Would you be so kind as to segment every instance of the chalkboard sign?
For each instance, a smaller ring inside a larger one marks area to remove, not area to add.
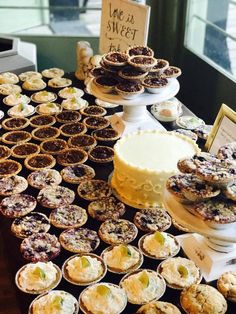
[[[138,45],[147,45],[148,30],[149,26],[150,8],[149,6],[138,4],[128,0],[103,0],[102,5],[101,25],[100,38],[100,53],[106,53],[110,51],[116,51],[114,50],[122,51],[126,50],[129,46]]]

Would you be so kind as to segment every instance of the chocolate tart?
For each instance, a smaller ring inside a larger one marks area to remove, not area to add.
[[[48,186],[42,189],[41,189],[37,197],[37,201],[44,207],[48,208],[52,208],[52,209],[71,204],[74,201],[75,197],[75,193],[71,190],[68,188],[61,186]]]
[[[68,143],[69,147],[76,147],[84,149],[86,151],[88,151],[97,145],[97,141],[96,140],[93,136],[85,134],[81,134],[83,135],[76,135],[69,138]]]
[[[7,146],[3,145],[0,145],[0,161],[4,159],[5,159],[9,158],[12,152],[11,149],[10,150]]]
[[[84,123],[78,122],[71,122],[73,123],[68,123],[64,125],[63,125],[59,128],[63,136],[68,137],[75,135],[83,134],[87,132],[87,128]]]
[[[164,77],[169,79],[176,78],[182,74],[181,69],[177,67],[173,66],[169,66],[163,73]]]
[[[5,159],[7,160],[0,160],[0,178],[11,176],[18,174],[22,169],[22,165],[18,162],[13,160]]]
[[[51,126],[43,126],[45,127],[40,127],[33,130],[32,132],[32,136],[35,140],[42,141],[50,139],[54,139],[58,137],[60,134],[60,130],[58,128]]]
[[[23,82],[25,83],[22,84],[22,88],[28,91],[39,91],[45,89],[47,85],[42,79],[38,78],[31,78],[33,79],[29,79]]]
[[[107,197],[111,195],[112,193],[112,191],[109,185],[106,181],[102,180],[85,180],[81,182],[78,187],[78,193],[80,197],[84,199],[89,201],[93,201],[99,199],[103,197]]]
[[[64,70],[55,67],[53,68],[46,69],[41,72],[43,76],[44,77],[49,79],[57,77],[62,77],[64,74]]]
[[[21,93],[22,90],[20,86],[12,84],[1,84],[0,87],[0,95],[4,95],[7,96],[11,94],[14,94]]]
[[[100,76],[98,77],[93,79],[93,82],[100,91],[104,93],[111,93],[113,92],[115,87],[118,83],[118,81],[114,78],[110,76]]]
[[[94,178],[95,177],[95,173],[94,169],[89,166],[81,164],[79,166],[78,164],[76,165],[68,166],[64,168],[61,172],[61,175],[64,181],[73,184],[78,184],[82,181],[85,180],[89,180]]]
[[[46,91],[41,91],[36,93],[35,92],[32,96],[31,94],[31,100],[35,103],[39,103],[39,104],[41,103],[52,102],[56,100],[57,99],[57,95],[54,93]]]
[[[142,83],[143,85],[149,93],[157,93],[161,92],[166,88],[168,84],[168,80],[166,78],[162,77],[148,77],[144,79]]]
[[[130,56],[134,56],[138,55],[149,56],[153,57],[154,55],[154,51],[150,48],[146,46],[135,45],[137,46],[133,46],[129,47],[126,51],[126,54]]]
[[[169,62],[167,60],[161,59],[157,59],[157,63],[150,71],[150,73],[155,73],[161,75],[169,66]]]
[[[110,52],[104,55],[103,54],[102,60],[104,64],[109,66],[118,67],[125,66],[127,64],[128,58],[127,54],[120,52]]]
[[[55,158],[48,154],[36,154],[28,156],[25,160],[24,163],[27,169],[32,170],[32,171],[39,170],[47,168],[51,168],[55,166],[56,162]]]
[[[55,124],[56,120],[55,117],[54,117],[50,115],[37,115],[30,118],[30,125],[37,128],[39,127],[50,126],[54,124]]]
[[[40,144],[40,148],[43,153],[55,155],[60,153],[66,149],[68,148],[67,143],[65,140],[61,139],[51,139],[44,141]]]
[[[148,75],[148,72],[144,72],[137,69],[131,66],[127,66],[119,71],[118,73],[121,78],[132,81],[139,81],[141,80]]]
[[[19,76],[20,80],[23,82],[30,79],[37,78],[42,78],[42,77],[41,73],[34,71],[28,71],[21,73]]]
[[[7,144],[14,145],[18,143],[20,143],[27,142],[31,140],[31,134],[29,132],[23,131],[9,131],[11,132],[7,132],[2,135],[2,142]]]
[[[37,203],[36,199],[32,196],[27,194],[14,194],[3,199],[0,205],[0,210],[2,214],[8,218],[15,218],[24,216],[34,210],[37,204]]]
[[[120,134],[115,130],[112,128],[107,128],[98,130],[92,132],[92,135],[97,141],[102,142],[107,144],[112,143],[120,138]]]
[[[78,111],[64,110],[62,112],[56,115],[56,120],[61,123],[68,123],[77,122],[81,120],[81,115]]]
[[[86,117],[83,121],[83,122],[88,129],[96,130],[97,129],[102,129],[108,127],[110,124],[109,120],[103,117]]]
[[[5,72],[0,74],[0,84],[17,84],[19,81],[19,79],[17,75],[11,72]]]
[[[157,63],[157,59],[153,58],[155,57],[138,55],[137,56],[133,56],[129,57],[128,61],[129,65],[130,65],[141,71],[145,72],[149,72]]]
[[[66,149],[62,152],[58,154],[57,159],[58,164],[62,165],[63,166],[68,166],[77,164],[81,164],[85,162],[87,160],[88,156],[86,152],[82,149],[76,148],[69,148],[67,149]]]
[[[61,98],[66,99],[74,97],[82,97],[84,94],[83,90],[75,87],[67,87],[63,89],[58,92],[58,94]]]
[[[94,162],[99,163],[105,163],[110,162],[112,161],[114,156],[114,152],[113,148],[106,146],[96,146],[88,152],[89,159]]]
[[[35,109],[38,114],[42,114],[43,115],[45,114],[52,115],[60,113],[62,110],[62,108],[60,104],[51,102],[47,102],[49,103],[43,103],[38,105]]]
[[[49,186],[55,186],[60,184],[62,180],[62,178],[60,174],[57,170],[51,169],[42,169],[42,170],[31,172],[27,178],[29,185],[37,189],[41,189],[45,188]]]
[[[69,79],[67,78],[55,77],[51,79],[48,82],[48,86],[54,88],[62,88],[67,87],[71,85],[72,85],[72,81]]]
[[[15,194],[21,193],[25,190],[26,190],[28,186],[28,182],[27,181],[24,177],[16,175],[13,176],[0,178],[0,196],[9,196]]]
[[[137,97],[141,94],[144,93],[144,87],[140,84],[133,82],[129,81],[127,82],[119,83],[115,88],[115,90],[122,98],[127,99],[133,99]]]
[[[103,108],[100,106],[92,105],[90,106],[89,106],[80,110],[80,113],[85,116],[90,116],[94,117],[98,116],[102,116],[106,115],[107,111]]]
[[[23,144],[18,144],[12,147],[12,156],[16,158],[25,158],[29,156],[30,155],[34,154],[38,154],[40,151],[40,147],[37,145],[33,143],[21,143]]]
[[[16,130],[20,130],[26,128],[29,124],[29,120],[27,118],[21,117],[11,117],[13,118],[8,118],[3,121],[2,123],[2,127],[7,130],[15,131]]]

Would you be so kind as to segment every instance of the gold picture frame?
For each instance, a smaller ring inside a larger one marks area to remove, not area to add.
[[[215,120],[213,127],[208,137],[207,141],[205,145],[206,150],[211,152],[212,153],[216,153],[219,147],[227,143],[228,142],[236,141],[236,112],[225,104],[222,104],[220,109]],[[235,128],[235,133],[234,131],[232,135],[230,132],[232,132],[232,128]],[[224,126],[222,126],[222,125],[224,121]],[[217,142],[217,147],[216,144],[216,140]],[[227,129],[228,126],[228,131]]]

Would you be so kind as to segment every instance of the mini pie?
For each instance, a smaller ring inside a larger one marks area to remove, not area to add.
[[[88,106],[88,102],[84,99],[79,97],[73,96],[75,97],[68,98],[62,101],[61,105],[63,109],[68,110],[80,110],[87,107]]]
[[[9,158],[12,152],[11,153],[11,149],[10,149],[6,146],[4,145],[0,145],[0,161],[4,159],[5,159]]]
[[[187,129],[175,129],[177,130],[173,130],[173,132],[176,132],[180,134],[184,135],[188,137],[194,141],[196,142],[198,138],[198,135],[192,131]]]
[[[101,257],[95,254],[91,253],[82,253],[71,256],[64,263],[62,267],[62,271],[64,279],[73,284],[81,286],[86,286],[99,281],[106,275],[107,269],[106,265]]]
[[[83,121],[83,122],[88,129],[94,129],[92,130],[99,129],[100,129],[108,127],[110,123],[109,120],[103,117],[86,117]]]
[[[35,78],[42,78],[42,77],[41,73],[34,71],[28,71],[21,73],[19,76],[20,80],[24,82],[24,81]]]
[[[0,93],[1,95],[5,95],[8,96],[6,95],[21,93],[22,90],[20,86],[12,84],[1,84],[0,87]]]
[[[19,79],[17,75],[11,72],[5,72],[0,74],[0,84],[17,84],[19,81]]]
[[[0,196],[9,196],[15,194],[21,193],[25,190],[26,190],[28,186],[28,182],[27,181],[24,177],[16,175],[13,176],[0,178]]]
[[[67,87],[63,89],[58,92],[58,94],[61,98],[65,99],[70,98],[75,96],[78,97],[82,97],[84,94],[83,90],[75,87]]]
[[[50,69],[46,69],[42,71],[42,75],[45,77],[51,79],[49,78],[62,77],[64,75],[64,71],[62,69],[58,68],[48,68]]]
[[[85,209],[79,206],[75,205],[71,204],[73,205],[67,205],[61,206],[51,211],[49,219],[50,219],[51,224],[58,228],[66,229],[69,228],[77,228],[83,226],[86,222],[88,218],[88,217],[87,213]]]
[[[116,67],[120,67],[126,65],[128,60],[128,56],[124,53],[120,52],[115,51],[117,52],[110,52],[104,55],[102,58],[103,63],[105,63],[105,65]]]
[[[95,177],[95,173],[94,169],[89,166],[81,164],[80,165],[76,164],[77,165],[68,166],[64,168],[61,172],[61,175],[64,181],[70,183],[74,184],[78,184],[82,181],[85,180],[89,180],[94,178]]]
[[[168,191],[178,202],[187,204],[191,202],[191,201],[187,199],[183,193],[183,187],[186,187],[192,183],[193,175],[191,174],[178,174],[180,175],[176,175],[169,177],[169,178],[166,182],[166,188]]]
[[[46,102],[48,103],[39,104],[35,109],[38,114],[47,115],[47,114],[52,115],[60,113],[62,110],[62,108],[60,104],[52,102]]]
[[[70,204],[74,201],[75,195],[73,191],[68,188],[61,186],[48,186],[42,189],[41,189],[37,197],[38,202],[44,207],[49,208],[57,208],[57,207],[66,205]]]
[[[99,245],[100,244],[100,240],[96,231],[91,230],[86,228],[69,228],[61,233],[59,239],[59,240],[61,244],[64,249],[74,253],[88,253],[95,250]]]
[[[37,78],[33,77],[33,78],[25,80],[23,84],[22,85],[23,89],[30,91],[38,91],[43,89],[46,88],[47,84],[40,78]]]
[[[48,139],[50,140],[46,140],[41,143],[40,146],[42,152],[47,154],[51,154],[53,155],[58,154],[65,150],[68,146],[66,141],[62,139]]]
[[[117,74],[121,67],[117,66],[112,66],[104,63],[103,60],[100,63],[100,64],[104,72],[105,73],[100,76],[112,75],[111,76],[114,74]],[[99,76],[95,76],[95,78],[97,77]]]
[[[80,113],[85,116],[102,116],[106,115],[107,111],[103,108],[101,106],[91,105],[87,107],[80,110]]]
[[[55,158],[48,154],[34,154],[29,156],[25,159],[24,164],[25,165],[27,169],[32,170],[32,171],[39,170],[47,168],[51,168],[55,166],[56,162]]]
[[[173,304],[168,302],[159,301],[155,301],[146,304],[140,307],[136,313],[137,314],[181,314],[180,310]]]
[[[100,237],[105,243],[112,244],[120,244],[129,243],[133,241],[136,237],[138,233],[138,230],[136,226],[131,222],[127,220],[123,219],[108,219],[102,223],[99,229],[98,233]]]
[[[83,149],[77,148],[67,148],[62,152],[58,154],[57,159],[58,164],[62,165],[63,166],[67,166],[84,163],[87,159],[88,158],[87,154]]]
[[[29,124],[29,120],[27,118],[21,117],[11,117],[13,118],[8,118],[3,121],[2,123],[2,127],[7,130],[12,130],[12,131],[16,130],[20,130],[26,128]]]
[[[153,73],[157,73],[155,74],[161,75],[169,66],[169,62],[167,60],[161,59],[157,59],[157,64],[151,69],[150,73],[152,74]]]
[[[78,122],[80,119],[81,121],[81,114],[79,112],[75,111],[67,110],[63,110],[62,112],[56,115],[56,120],[61,123],[65,123]]]
[[[46,262],[51,260],[55,258],[59,255],[61,249],[60,244],[57,237],[48,233],[36,233],[24,239],[21,244],[20,249],[21,252],[23,257],[27,260],[31,261],[32,262]]]
[[[157,63],[157,59],[151,56],[138,55],[134,55],[130,57],[129,57],[128,61],[129,65],[130,65],[141,71],[146,72],[150,71]]]
[[[168,80],[166,78],[162,77],[146,77],[142,82],[143,86],[147,89],[148,92],[153,93],[157,93],[167,86],[168,84]]]
[[[110,142],[112,142],[118,140],[120,138],[120,134],[115,130],[112,128],[104,128],[106,129],[94,130],[92,134],[94,138],[98,141],[104,142],[108,144]]]
[[[187,314],[203,314],[207,313],[212,314],[222,314],[226,313],[227,309],[227,303],[225,299],[222,294],[218,292],[215,288],[209,285],[201,284],[194,284],[189,287],[181,292],[180,298],[180,302],[182,307]]]
[[[134,81],[138,82],[138,81],[143,79],[144,78],[148,75],[148,72],[144,72],[135,68],[130,66],[126,66],[118,72],[119,76],[124,79],[132,81]]]
[[[231,184],[233,185],[228,185],[224,190],[223,188],[223,193],[225,197],[231,200],[236,201],[236,183]]]
[[[92,136],[85,134],[81,134],[83,135],[75,135],[69,138],[68,143],[69,146],[72,147],[82,148],[83,150],[88,151],[93,148],[97,145],[97,143],[96,139]]]
[[[135,45],[137,46],[132,46],[127,49],[126,52],[129,56],[141,55],[148,56],[154,56],[154,51],[150,48],[146,46],[141,46]]]
[[[217,153],[217,157],[220,159],[224,159],[231,160],[235,161],[236,159],[236,142],[234,142],[226,144],[219,148],[218,152]]]
[[[36,199],[32,196],[27,194],[14,194],[3,199],[0,205],[0,210],[2,214],[8,218],[15,218],[24,216],[34,210],[37,204],[37,203]]]
[[[131,99],[136,97],[144,92],[144,88],[142,85],[135,82],[127,81],[129,82],[122,82],[118,84],[115,88],[116,91],[122,98],[127,99]]]
[[[89,204],[88,208],[88,212],[91,217],[99,221],[104,221],[108,219],[118,219],[122,216],[124,215],[126,209],[124,203],[121,202],[114,197],[112,196],[110,197],[105,197],[94,201]]]
[[[6,160],[0,160],[0,178],[11,176],[18,174],[22,169],[22,165],[18,162],[13,160],[8,159]]]
[[[195,116],[189,115],[185,115],[177,117],[176,122],[177,125],[182,128],[186,129],[193,130],[200,126],[205,124],[205,122],[201,119]]]
[[[42,141],[49,139],[53,139],[57,138],[60,134],[60,130],[58,128],[51,126],[43,126],[38,128],[37,128],[32,131],[32,136],[35,140]]]
[[[224,297],[229,300],[233,302],[236,302],[236,272],[234,271],[228,271],[230,272],[226,272],[221,275],[217,282],[217,288]]]
[[[11,94],[5,97],[4,96],[3,102],[5,105],[12,106],[18,105],[22,103],[27,104],[30,102],[30,98],[28,96],[18,93],[14,94]]]
[[[49,126],[53,125],[56,121],[55,117],[51,116],[52,115],[48,115],[44,114],[46,115],[37,115],[30,118],[30,125],[33,127],[40,127]]]
[[[66,78],[59,77],[55,77],[51,79],[48,82],[48,86],[52,87],[53,88],[60,88],[67,87],[71,85],[72,85],[72,81],[70,79]]]
[[[191,158],[187,158],[181,159],[178,161],[177,166],[180,171],[184,173],[195,173],[197,168],[203,164],[204,166],[205,164],[207,165],[211,163],[212,161],[216,161],[217,160],[215,156],[209,153],[203,152],[201,154],[195,155]]]
[[[7,112],[8,115],[12,117],[27,117],[32,115],[33,113],[34,115],[35,110],[34,106],[27,104],[22,103],[18,105],[16,105],[10,108]]]
[[[87,129],[85,125],[83,123],[79,122],[71,122],[73,123],[68,123],[64,125],[63,125],[59,128],[61,132],[62,135],[68,137],[75,135],[82,134],[86,133]]]
[[[41,103],[52,102],[56,100],[57,99],[57,95],[54,93],[47,91],[42,91],[35,93],[31,96],[31,100],[36,103]]]
[[[20,143],[22,144],[18,144],[12,147],[12,156],[16,158],[25,158],[29,156],[29,155],[38,154],[40,151],[40,147],[38,145],[31,143]]]
[[[105,72],[103,68],[101,67],[96,67],[92,69],[91,69],[89,73],[89,76],[92,77],[96,77],[105,75]]]
[[[14,145],[18,143],[18,144],[20,143],[27,142],[31,140],[31,134],[29,132],[18,130],[20,131],[13,131],[7,132],[2,135],[2,142],[7,144]]]
[[[137,227],[141,230],[145,232],[165,231],[166,230],[171,226],[171,219],[170,217],[163,208],[148,208],[140,211],[137,211],[134,217],[134,222]]]
[[[46,215],[41,213],[35,212],[31,212],[25,216],[17,218],[16,217],[11,226],[11,230],[17,238],[23,238],[21,239],[31,236],[32,234],[49,232],[48,231],[50,228],[50,222]]]
[[[50,186],[58,185],[61,183],[62,179],[61,175],[60,174],[57,170],[51,169],[42,169],[42,170],[31,172],[27,178],[28,182],[30,185],[31,186],[38,189],[42,189],[47,187]]]
[[[89,201],[93,201],[99,199],[103,197],[107,197],[111,195],[112,193],[112,191],[109,185],[106,181],[102,180],[85,180],[81,182],[78,187],[78,193],[80,197],[84,199]]]
[[[114,152],[113,148],[106,146],[97,146],[93,148],[88,152],[89,159],[94,162],[99,163],[105,163],[110,162],[112,161],[114,156]]]
[[[113,92],[115,87],[118,83],[118,82],[115,78],[107,76],[100,76],[93,79],[93,83],[98,87],[101,92],[106,93],[111,93]]]
[[[169,78],[176,78],[182,74],[181,69],[177,67],[173,66],[170,66],[166,69],[165,69],[163,73],[164,77]]]

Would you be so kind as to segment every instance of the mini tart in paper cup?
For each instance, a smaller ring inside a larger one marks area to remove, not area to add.
[[[30,126],[36,128],[38,127],[51,126],[56,123],[56,120],[54,116],[47,114],[39,114],[41,115],[36,115],[30,118]]]
[[[162,59],[157,59],[157,63],[150,71],[150,73],[155,73],[160,75],[168,68],[169,64],[170,63],[166,60]]]
[[[144,93],[144,88],[142,85],[135,82],[127,81],[129,82],[122,82],[118,84],[115,88],[115,91],[124,99],[132,99],[137,98],[140,94]]]
[[[37,144],[26,142],[28,143],[21,143],[16,145],[12,147],[12,156],[16,158],[22,158],[22,159],[26,158],[30,155],[37,154],[40,152],[40,148]]]
[[[129,303],[134,304],[140,305],[148,303],[152,301],[155,301],[161,298],[165,292],[166,288],[165,281],[161,275],[154,271],[149,269],[138,269],[127,274],[120,280],[119,286],[124,289],[127,295],[128,301]],[[136,289],[135,290],[135,295],[133,294],[134,290],[132,287],[135,285]]]
[[[106,313],[109,307],[109,313],[115,314],[119,314],[124,311],[124,310],[127,305],[127,297],[125,291],[117,285],[110,283],[105,282],[101,282],[89,286],[83,290],[79,297],[79,304],[81,312],[85,314],[89,314],[100,313]],[[96,300],[96,302],[93,301]]]
[[[138,244],[139,248],[144,255],[152,259],[163,260],[174,256],[178,254],[180,250],[180,245],[177,240],[174,236],[168,233],[156,231],[157,232],[146,234],[140,238]]]
[[[14,106],[19,104],[22,103],[28,104],[30,102],[30,98],[27,96],[20,93],[16,93],[18,94],[11,94],[5,97],[4,96],[3,102],[5,105],[10,106]]]
[[[134,246],[127,244],[122,244],[118,245],[113,245],[106,248],[101,254],[101,256],[106,264],[108,269],[111,273],[121,274],[125,274],[140,268],[143,263],[143,256],[140,250]],[[114,260],[112,260],[112,251],[114,251],[114,249],[120,254],[119,258],[121,259],[117,260],[114,255]],[[123,258],[123,261],[131,259],[133,260],[126,264],[125,269],[124,267],[122,268],[120,263]],[[110,256],[110,262],[108,260],[109,254]],[[113,264],[115,263],[118,265],[117,266]],[[113,265],[111,265],[111,263],[112,261]]]
[[[57,287],[61,280],[62,276],[61,269],[57,265],[50,262],[38,262],[36,263],[29,263],[20,268],[17,272],[15,278],[15,283],[18,288],[22,291],[29,294],[41,294],[49,291]],[[21,277],[25,276],[24,280],[24,284],[27,285],[29,278],[27,278],[27,273],[31,278],[32,283],[28,282],[31,286],[31,289],[26,286],[21,285],[23,284]],[[33,286],[38,284],[42,287],[34,288]],[[49,276],[48,286],[46,282]]]
[[[125,68],[121,69],[118,73],[119,76],[124,79],[131,81],[135,81],[137,82],[145,78],[148,74],[148,72],[144,72],[134,68],[135,67],[127,66]]]
[[[2,123],[2,127],[7,130],[11,131],[20,130],[26,128],[29,124],[29,120],[27,118],[21,117],[11,117],[13,118],[8,118],[3,121]]]
[[[57,99],[57,95],[54,93],[47,91],[39,91],[41,92],[37,92],[32,95],[31,96],[31,100],[35,103],[39,103],[39,104],[41,103],[52,102],[56,100]]]
[[[175,79],[176,78],[182,74],[182,72],[180,68],[173,66],[170,65],[170,66],[163,71],[163,75],[169,80]]]
[[[151,56],[138,55],[134,55],[128,58],[128,64],[134,67],[139,70],[143,71],[144,72],[149,72],[157,63],[157,59]]]
[[[62,273],[65,280],[72,284],[80,286],[87,286],[98,282],[103,279],[106,274],[107,270],[107,266],[106,265],[101,257],[95,254],[91,253],[82,253],[71,256],[64,263],[62,267]]]
[[[142,82],[143,85],[149,93],[158,94],[156,93],[161,93],[168,85],[169,84],[167,79],[163,77],[146,77]]]

